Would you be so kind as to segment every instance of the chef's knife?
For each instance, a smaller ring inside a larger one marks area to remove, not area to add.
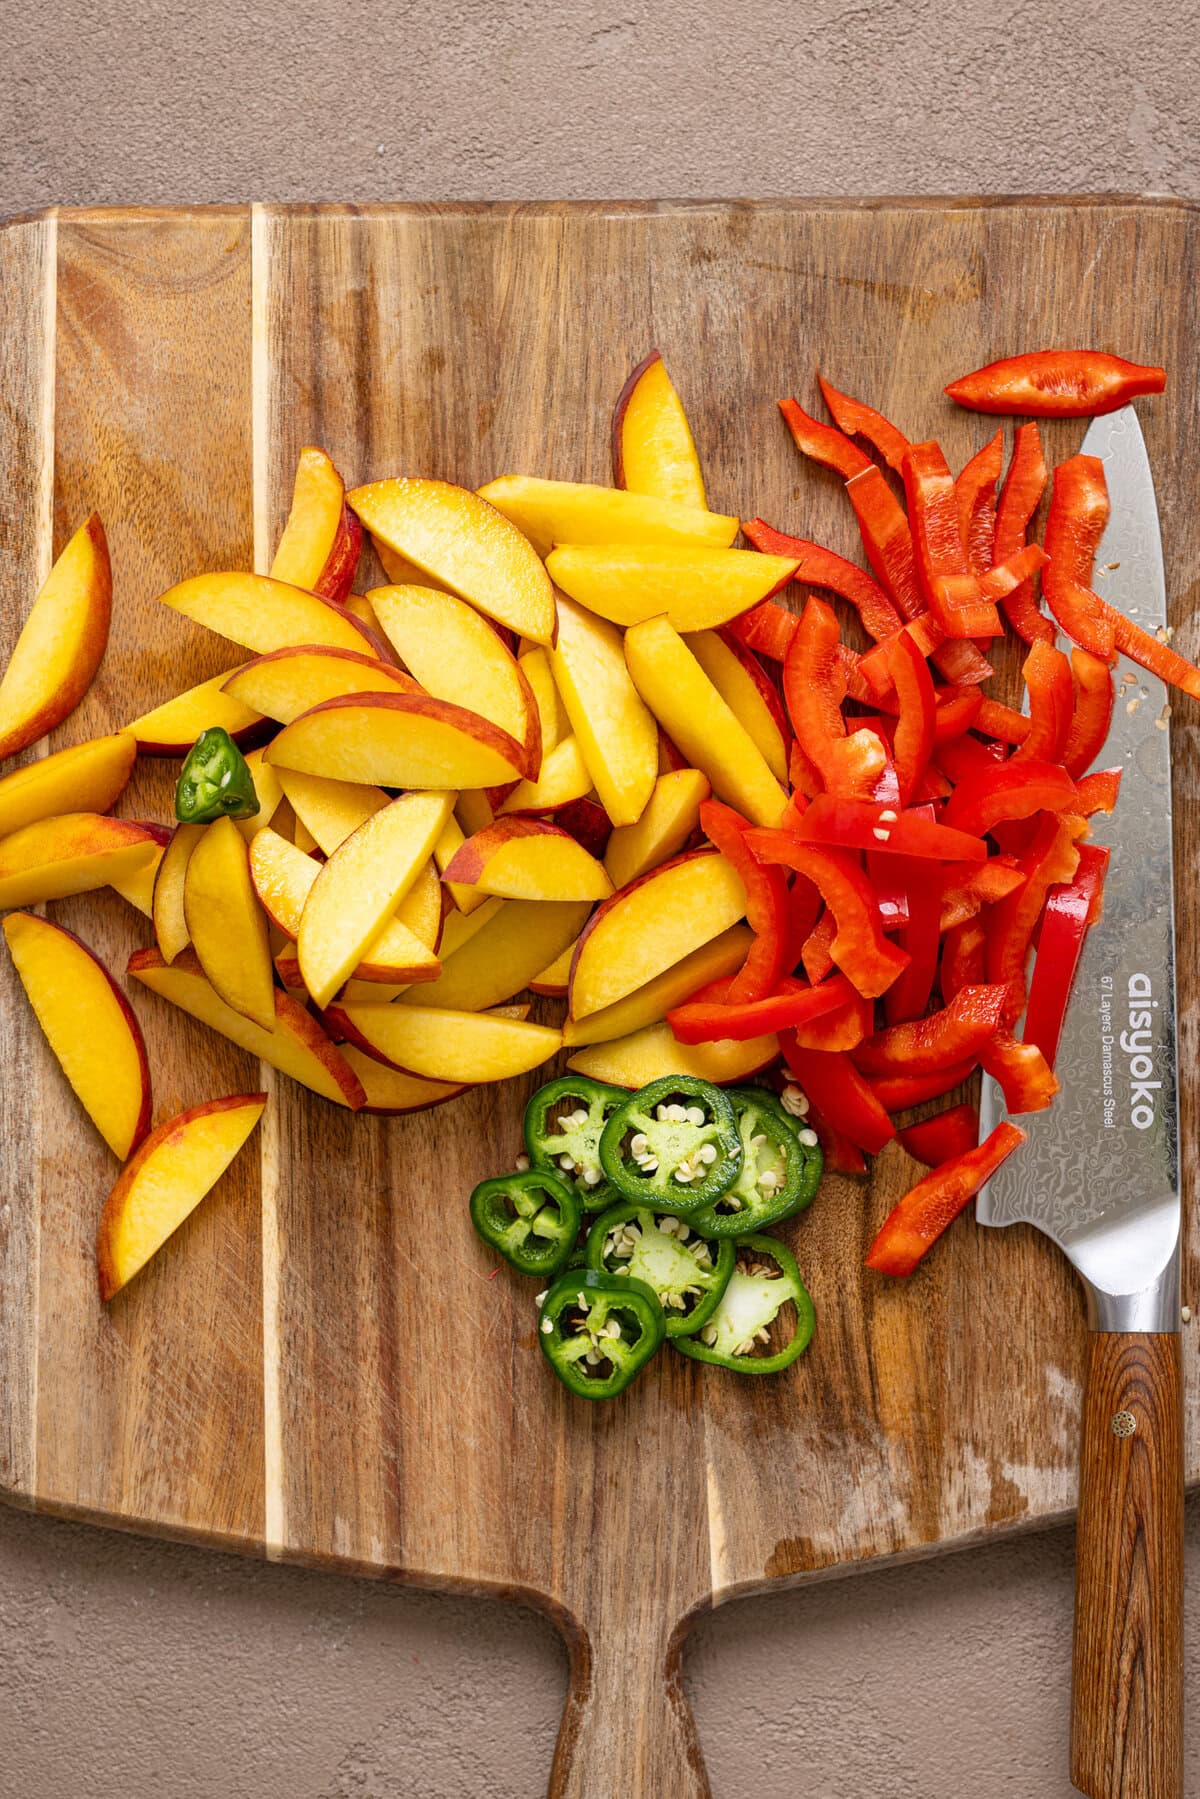
[[[1063,1088],[1050,1110],[1019,1119],[1029,1140],[980,1194],[977,1217],[986,1225],[1032,1222],[1061,1247],[1085,1283],[1090,1332],[1082,1417],[1071,1743],[1071,1779],[1092,1799],[1179,1799],[1182,1794],[1182,1423],[1179,1263],[1180,1247],[1169,712],[1163,683],[1121,658],[1112,726],[1097,767],[1123,767],[1119,804],[1111,818],[1095,817],[1094,839],[1111,847],[1102,918],[1087,937],[1055,1067]],[[1103,459],[1112,512],[1097,558],[1096,590],[1153,632],[1167,622],[1158,512],[1147,454],[1136,415],[1128,408],[1092,422],[1082,449]],[[981,1109],[981,1135],[1005,1115],[1002,1093],[985,1077]]]

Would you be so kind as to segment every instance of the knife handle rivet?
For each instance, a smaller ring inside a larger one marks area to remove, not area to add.
[[[1113,1415],[1111,1422],[1112,1433],[1119,1438],[1129,1438],[1136,1432],[1137,1422],[1133,1413],[1127,1410],[1120,1410]]]

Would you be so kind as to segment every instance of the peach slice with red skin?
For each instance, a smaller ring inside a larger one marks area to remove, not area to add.
[[[272,967],[266,918],[259,905],[250,875],[247,846],[232,818],[222,818],[205,827],[188,860],[184,880],[183,906],[188,935],[206,977],[224,1002],[268,1031],[274,1018]]]
[[[744,963],[754,938],[748,925],[735,924],[621,999],[580,1019],[567,1018],[563,1028],[564,1048],[613,1041],[664,1019],[669,1008],[685,1001],[710,981],[736,973]]]
[[[649,800],[637,822],[615,829],[608,841],[604,862],[615,889],[620,889],[682,852],[699,824],[699,806],[712,793],[708,779],[701,771],[685,767],[659,775]]]
[[[600,800],[614,825],[629,824],[639,817],[652,792],[657,770],[658,747],[656,726],[629,673],[620,631],[612,623],[596,618],[566,598],[559,603],[559,632],[549,658],[554,680]]]
[[[131,874],[156,858],[158,846],[152,833],[142,825],[96,813],[79,812],[38,819],[0,840],[0,909],[26,907],[96,889]]]
[[[97,1259],[101,1302],[109,1302],[145,1265],[218,1182],[261,1118],[268,1095],[258,1092],[214,1100],[192,1108],[158,1126],[122,1170],[105,1204],[97,1236]]]
[[[370,817],[389,803],[387,794],[379,787],[311,775],[281,766],[277,772],[285,796],[291,805],[297,821],[326,856],[332,855],[346,839]]]
[[[72,536],[54,564],[25,621],[0,683],[0,758],[13,755],[52,731],[73,711],[87,691],[103,657],[110,628],[112,587],[110,559],[103,526],[97,513],[92,513]]]
[[[331,1007],[330,1022],[366,1053],[392,1066],[427,1079],[475,1084],[514,1078],[546,1063],[561,1047],[560,1031],[488,1012],[481,1013],[400,1005],[352,1005]]]
[[[171,963],[190,941],[184,908],[184,894],[188,861],[207,827],[195,824],[178,824],[157,866],[151,909],[151,915],[158,947],[165,961]]]
[[[692,633],[682,639],[724,701],[759,750],[775,778],[786,785],[788,778],[788,756],[791,734],[779,695],[753,652],[744,646],[728,630]]]
[[[362,532],[361,522],[345,503],[344,482],[330,458],[316,446],[305,446],[300,451],[289,514],[269,572],[271,577],[312,592],[339,603],[344,601],[352,586],[361,548]]]
[[[320,645],[377,655],[383,662],[393,660],[385,645],[341,605],[284,582],[242,571],[203,573],[175,585],[159,596],[163,602],[186,617],[260,656],[285,647]]]
[[[446,870],[446,879],[466,883],[494,895],[508,898],[551,901],[592,901],[608,897],[613,887],[601,864],[568,833],[546,821],[506,816],[466,840]]]
[[[315,706],[340,695],[366,692],[419,693],[422,689],[411,676],[369,654],[320,645],[296,645],[271,652],[248,663],[225,679],[223,691],[229,699],[285,725]]]
[[[38,759],[0,779],[0,837],[4,837],[26,825],[71,811],[107,812],[128,783],[139,748],[133,736],[127,731],[79,744]]]
[[[547,813],[557,811],[591,794],[592,778],[574,734],[569,734],[544,757],[537,780],[524,780],[516,785],[498,805],[497,816]]]
[[[632,371],[617,399],[612,422],[612,453],[614,485],[621,488],[705,510],[707,506],[705,487],[692,433],[685,412],[657,347]]]
[[[507,474],[480,488],[480,495],[510,519],[543,557],[557,544],[664,544],[728,548],[738,534],[740,520],[664,499],[617,488]]]
[[[774,1033],[743,1041],[725,1040],[690,1047],[678,1043],[665,1022],[653,1024],[618,1040],[590,1045],[571,1056],[566,1066],[575,1072],[615,1086],[637,1089],[666,1074],[692,1075],[716,1084],[741,1083],[772,1064],[779,1056],[779,1039]]]
[[[131,722],[125,729],[136,739],[138,754],[152,757],[184,757],[205,729],[220,726],[244,750],[270,732],[270,726],[262,715],[225,690],[226,684],[238,669],[218,674],[169,699]]]
[[[432,1081],[391,1068],[368,1055],[352,1043],[345,1042],[340,1052],[361,1083],[366,1094],[366,1103],[361,1109],[363,1113],[388,1116],[409,1114],[442,1105],[470,1090],[469,1084]]]
[[[150,1073],[142,1032],[127,999],[97,956],[76,936],[51,921],[22,911],[5,918],[3,929],[17,972],[46,1039],[81,1104],[115,1155],[123,1161],[135,1150],[150,1128],[152,1102]]]
[[[448,790],[487,788],[519,779],[523,747],[494,724],[463,708],[423,695],[363,694],[332,699],[301,715],[283,730],[264,753],[270,763],[329,778],[393,788]]]
[[[664,613],[679,632],[695,632],[723,625],[771,595],[793,578],[798,562],[749,550],[678,544],[562,544],[549,553],[545,566],[556,586],[591,612],[625,628]]]

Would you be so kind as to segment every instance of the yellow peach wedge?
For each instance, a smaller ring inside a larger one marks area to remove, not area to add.
[[[106,886],[154,861],[159,847],[153,834],[142,825],[96,813],[79,812],[38,819],[0,840],[0,910],[29,906]]]
[[[129,731],[102,737],[64,749],[17,769],[0,780],[0,838],[8,835],[26,825],[70,811],[106,812],[124,790],[131,774],[139,746]]]
[[[524,753],[521,746],[498,727],[468,710],[425,695],[366,694],[332,699],[302,715],[280,733],[264,753],[270,764],[328,778],[401,789],[435,789],[488,788],[519,780]]]
[[[552,812],[592,792],[592,779],[575,736],[571,733],[544,757],[537,781],[523,780],[500,802],[496,816],[531,813],[536,814]]]
[[[411,676],[369,654],[321,645],[300,645],[278,650],[254,659],[226,678],[223,690],[227,697],[285,725],[313,707],[340,695],[365,692],[408,693],[421,691]]]
[[[297,820],[311,836],[314,842],[326,856],[332,855],[351,834],[370,817],[388,804],[388,796],[378,787],[305,774],[282,766],[277,771],[283,792],[293,809]]]
[[[738,642],[732,634],[722,630],[689,634],[683,640],[708,678],[761,753],[773,775],[782,783],[788,780],[788,748],[791,736],[779,696],[753,653]]]
[[[431,1081],[387,1066],[367,1055],[352,1043],[344,1043],[341,1053],[362,1084],[367,1102],[361,1109],[366,1114],[400,1115],[429,1109],[443,1104],[470,1090],[464,1083]]]
[[[271,1028],[274,1015],[272,968],[266,918],[258,903],[250,875],[247,844],[232,820],[225,817],[205,827],[186,864],[183,899],[185,920],[191,943],[208,981],[227,1004],[267,1031]]]
[[[600,863],[563,829],[540,820],[504,817],[466,840],[446,871],[446,880],[463,881],[495,896],[519,899],[554,901],[592,901],[605,898],[612,892],[612,884]]]
[[[709,778],[696,769],[682,768],[659,775],[648,803],[637,822],[614,829],[603,860],[615,888],[620,889],[681,852],[698,826],[700,804],[711,795]]]
[[[734,974],[742,967],[754,939],[748,925],[735,924],[623,998],[580,1019],[568,1018],[564,1026],[564,1047],[573,1047],[615,1040],[663,1019],[670,1008],[684,1002],[710,981]]]
[[[435,982],[408,990],[400,1003],[465,1011],[483,1011],[501,1003],[525,989],[546,962],[547,955],[556,955],[574,943],[590,912],[590,902],[560,903],[520,900],[504,902],[488,922],[451,953],[443,955],[441,973]]]
[[[270,577],[237,571],[200,574],[176,585],[160,595],[162,602],[190,619],[260,656],[285,647],[320,645],[379,655],[389,660],[383,645],[343,607],[319,596]]]
[[[676,1042],[666,1022],[653,1024],[626,1037],[582,1048],[568,1059],[567,1067],[576,1072],[619,1087],[636,1089],[664,1075],[691,1075],[719,1085],[743,1081],[771,1064],[779,1055],[779,1039],[774,1033],[743,1041],[725,1040],[688,1047]]]
[[[225,691],[225,685],[237,670],[220,673],[172,698],[132,721],[126,728],[136,740],[138,754],[146,756],[172,758],[185,756],[205,729],[216,727],[225,729],[233,740],[244,748],[263,732],[265,722],[261,713]]]
[[[708,512],[675,501],[601,486],[510,475],[497,478],[480,490],[481,495],[511,520],[543,556],[557,544],[639,544],[698,545],[726,549],[738,534],[740,522],[737,518]]]
[[[352,1043],[391,1066],[426,1079],[474,1084],[514,1078],[544,1064],[558,1052],[562,1039],[559,1031],[517,1019],[500,1017],[490,1012],[477,1013],[402,1005],[355,1005],[332,1007],[330,1017]]]
[[[540,646],[531,646],[520,653],[517,660],[534,696],[539,718],[541,754],[543,759],[569,734],[572,728],[556,686],[551,668],[548,651]]]
[[[694,440],[684,409],[658,349],[654,349],[632,372],[618,398],[613,417],[612,436],[613,477],[616,487],[702,509],[707,507],[705,488]]]
[[[344,482],[329,457],[317,447],[305,446],[300,452],[289,515],[270,570],[271,577],[308,590],[336,602],[344,601],[351,587],[361,548],[362,528],[357,516],[345,505]]]
[[[56,728],[76,707],[90,685],[104,655],[110,627],[112,586],[107,540],[99,516],[93,512],[69,540],[51,570],[26,619],[0,683],[0,759],[15,754]]]
[[[658,738],[656,726],[629,673],[619,629],[568,600],[559,601],[559,634],[550,658],[555,683],[600,800],[614,825],[630,824],[639,817],[653,790],[657,770]]]
[[[184,893],[188,861],[207,827],[197,824],[177,824],[157,868],[151,907],[151,915],[158,947],[165,962],[172,963],[190,940],[184,909]]]
[[[593,613],[626,627],[664,613],[679,632],[694,632],[719,626],[759,603],[792,578],[798,565],[795,561],[744,550],[668,544],[563,544],[551,551],[545,566],[556,586]]]

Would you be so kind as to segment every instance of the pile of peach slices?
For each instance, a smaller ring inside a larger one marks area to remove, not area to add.
[[[667,1010],[743,965],[752,939],[742,878],[700,834],[700,805],[713,793],[753,825],[778,825],[788,799],[787,727],[776,691],[754,655],[722,627],[791,580],[795,560],[733,547],[740,520],[710,511],[688,421],[657,353],[631,376],[616,412],[616,487],[504,475],[476,493],[436,479],[384,479],[348,492],[323,451],[302,450],[290,514],[269,574],[201,573],[169,589],[161,602],[241,648],[247,659],[105,736],[28,761],[0,781],[0,900],[10,952],[39,1021],[80,1102],[123,1166],[104,1211],[98,1245],[101,1295],[108,1300],[142,1267],[219,1178],[261,1117],[264,1094],[214,1099],[152,1129],[150,1071],[135,1011],[108,971],[77,937],[27,908],[108,886],[152,920],[155,944],[130,958],[133,980],[338,1106],[398,1114],[442,1103],[475,1085],[524,1075],[569,1048],[569,1068],[630,1089],[672,1072],[737,1082],[777,1060],[775,1036],[683,1046],[665,1023]],[[67,543],[30,612],[0,687],[0,756],[15,756],[58,727],[85,694],[107,647],[113,589],[104,529],[94,514]],[[207,728],[222,727],[246,753],[260,809],[249,818],[165,827],[110,815],[139,756],[182,757]],[[361,597],[353,593],[365,528],[389,582]],[[533,1022],[526,993],[567,997],[562,1026]]]

